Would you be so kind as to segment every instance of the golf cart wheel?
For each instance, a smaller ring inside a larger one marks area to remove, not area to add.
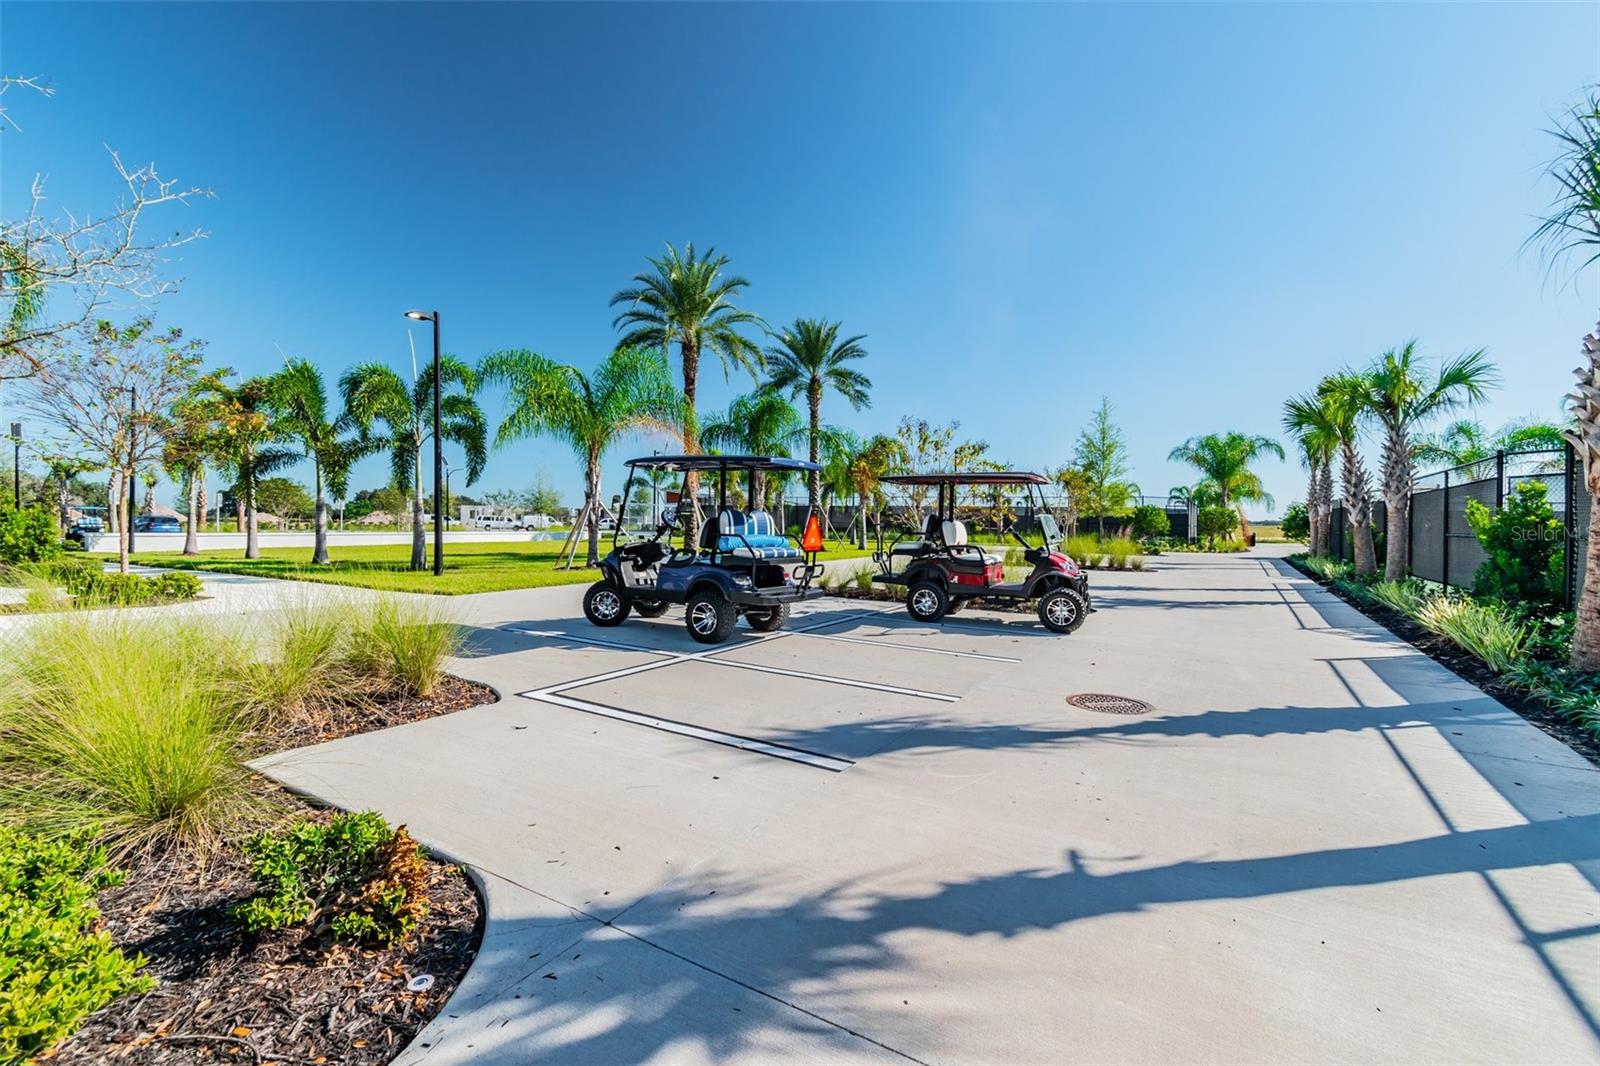
[[[611,627],[621,624],[629,615],[630,605],[624,593],[613,583],[603,580],[594,584],[586,591],[583,602],[585,616],[594,626]]]
[[[752,629],[763,632],[767,632],[779,630],[787,623],[789,615],[789,605],[785,603],[768,609],[750,610],[745,611],[745,617]]]
[[[906,602],[908,613],[918,621],[931,623],[940,621],[949,611],[949,599],[942,585],[933,581],[922,581],[912,585],[909,589]]]
[[[705,590],[694,593],[688,600],[685,621],[689,634],[699,643],[718,644],[726,641],[732,635],[738,616],[736,608],[720,593],[714,590]]]
[[[1046,593],[1038,602],[1038,616],[1046,627],[1057,633],[1071,633],[1081,626],[1088,612],[1088,606],[1086,598],[1074,589],[1066,587],[1058,587]]]
[[[636,599],[632,601],[632,610],[641,617],[653,618],[661,616],[668,610],[669,604],[662,600]]]

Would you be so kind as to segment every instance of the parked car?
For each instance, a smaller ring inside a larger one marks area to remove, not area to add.
[[[136,532],[153,533],[178,533],[182,531],[180,522],[176,517],[164,515],[139,515],[134,518],[132,529]]]

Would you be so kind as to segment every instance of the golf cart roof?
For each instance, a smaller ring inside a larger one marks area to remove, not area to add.
[[[932,485],[951,484],[962,485],[985,484],[1015,485],[1032,484],[1049,484],[1048,479],[1034,472],[1020,471],[966,471],[958,472],[893,475],[881,477],[882,482],[905,485]]]
[[[715,470],[732,468],[792,471],[806,472],[821,470],[820,465],[803,460],[781,457],[741,455],[655,455],[627,460],[627,465],[631,468],[661,469],[670,471]]]

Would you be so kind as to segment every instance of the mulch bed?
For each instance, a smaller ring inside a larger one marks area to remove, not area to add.
[[[379,1065],[393,1059],[442,1005],[464,975],[477,949],[482,925],[480,901],[463,870],[429,860],[429,912],[406,948],[366,948],[332,943],[304,928],[251,935],[229,916],[229,907],[252,893],[246,864],[231,851],[202,871],[157,858],[130,866],[125,885],[100,894],[103,923],[128,954],[142,953],[159,985],[148,994],[123,998],[90,1017],[57,1051],[52,1062],[78,1064],[114,1062],[180,1064],[227,1062]],[[409,992],[407,983],[421,974],[434,978],[427,991]]]
[[[1379,604],[1363,603],[1352,599],[1315,575],[1296,567],[1298,571],[1360,612],[1464,679],[1480,688],[1538,728],[1565,744],[1594,764],[1600,767],[1600,739],[1580,727],[1564,714],[1540,700],[1505,684],[1498,675],[1481,661],[1448,639],[1432,633],[1408,616]]]
[[[99,894],[103,923],[127,954],[143,954],[158,987],[146,994],[124,998],[89,1017],[50,1059],[58,1063],[156,1063],[180,1065],[225,1062],[365,1066],[390,1062],[438,1011],[468,970],[482,936],[483,914],[476,892],[464,870],[429,859],[429,912],[405,947],[377,948],[333,943],[325,932],[301,928],[251,935],[229,915],[230,907],[253,893],[245,858],[229,848],[202,867],[176,855],[148,856],[125,862],[125,884]],[[384,694],[308,708],[273,736],[273,748],[285,749],[424,719],[496,701],[498,695],[488,686],[447,675],[429,699]],[[332,814],[289,796],[296,817],[328,818]],[[430,987],[413,991],[407,984],[424,975],[432,977]]]
[[[431,697],[425,699],[390,693],[380,698],[318,704],[283,725],[273,737],[275,750],[283,750],[319,743],[361,733],[422,720],[498,701],[498,694],[492,687],[447,674],[440,682]]]

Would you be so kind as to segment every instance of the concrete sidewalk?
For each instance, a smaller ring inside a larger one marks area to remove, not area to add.
[[[345,807],[376,808],[479,873],[490,905],[485,942],[466,983],[406,1055],[409,1062],[858,1061],[1600,1061],[1600,770],[1268,556],[1162,556],[1148,572],[1093,575],[1099,611],[1072,637],[1050,635],[1025,615],[966,612],[941,627],[918,626],[891,605],[823,599],[780,635],[749,634],[711,653],[685,636],[680,613],[600,631],[582,621],[578,588],[496,593],[456,600],[475,636],[458,670],[500,690],[499,704],[272,757],[268,772],[293,787]],[[1120,693],[1155,705],[1146,716],[1099,715],[1065,703],[1072,692]]]

